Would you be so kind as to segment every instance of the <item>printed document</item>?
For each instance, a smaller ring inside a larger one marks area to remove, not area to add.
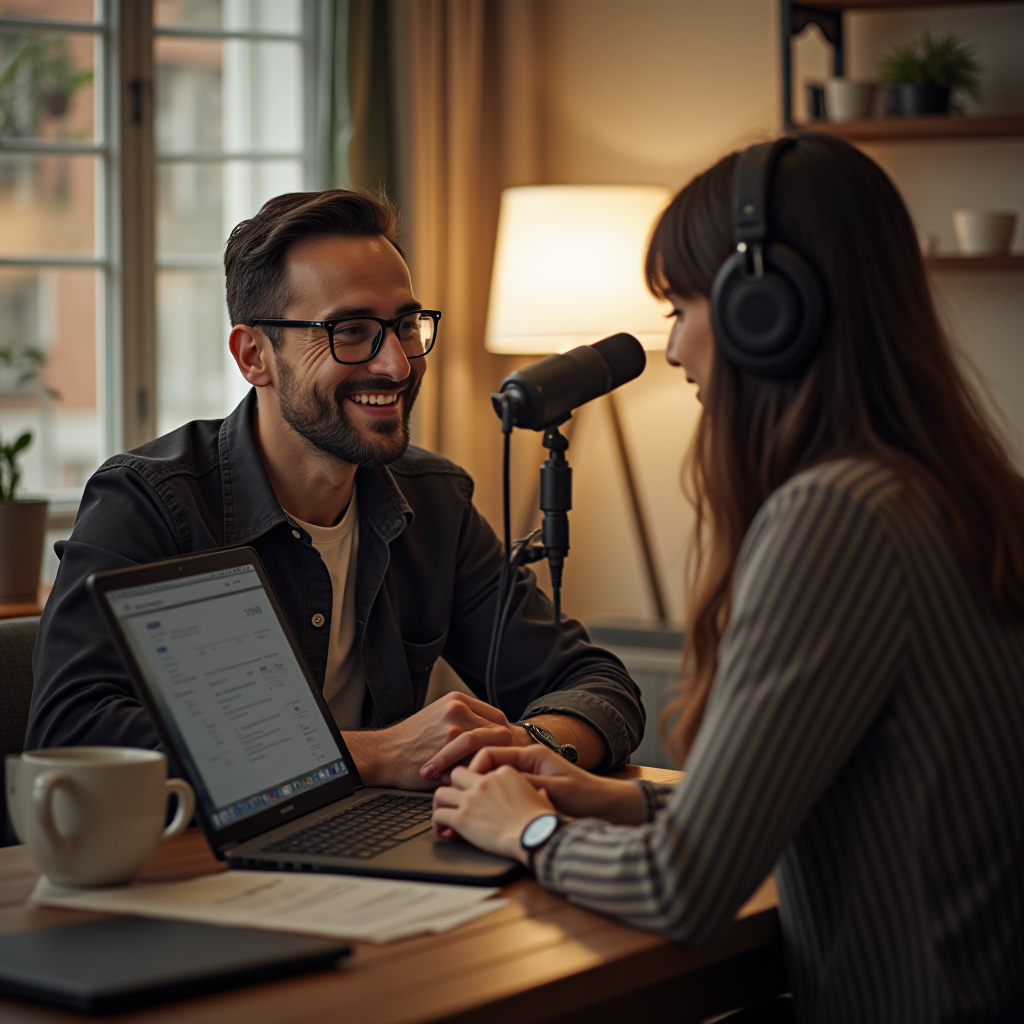
[[[379,943],[423,933],[439,933],[503,907],[509,901],[492,898],[499,889],[329,875],[231,870],[221,873],[178,882],[139,882],[107,889],[77,889],[58,886],[41,878],[32,895],[32,902],[48,906],[276,930]]]

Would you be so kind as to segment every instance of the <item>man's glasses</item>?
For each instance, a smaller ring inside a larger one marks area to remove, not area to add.
[[[315,332],[313,338],[326,336],[333,358],[341,364],[358,364],[372,360],[378,353],[388,330],[393,330],[407,358],[411,359],[425,356],[435,345],[441,312],[436,310],[414,310],[389,320],[375,317],[349,317],[324,321],[316,321],[281,319],[255,319],[251,326],[298,327]]]

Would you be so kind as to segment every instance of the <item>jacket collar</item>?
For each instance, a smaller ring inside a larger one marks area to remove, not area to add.
[[[257,390],[253,388],[229,416],[222,421],[218,439],[222,481],[224,517],[224,542],[227,547],[247,544],[279,524],[289,522],[272,489],[253,437],[252,424],[257,405]],[[372,469],[358,468],[356,477],[361,518],[370,524],[385,543],[393,541],[413,519],[413,512],[389,468]]]

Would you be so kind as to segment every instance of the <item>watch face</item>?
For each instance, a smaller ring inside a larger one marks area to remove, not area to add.
[[[559,819],[557,814],[550,813],[541,815],[530,822],[524,830],[521,840],[522,846],[528,850],[533,849],[547,841],[558,827]]]

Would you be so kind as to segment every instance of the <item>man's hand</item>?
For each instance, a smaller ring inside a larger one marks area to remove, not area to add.
[[[488,748],[476,753],[469,766],[470,771],[479,774],[495,772],[505,766],[513,767],[536,789],[544,791],[557,810],[572,817],[597,817],[615,824],[641,824],[643,817],[643,806],[640,790],[630,782],[596,776],[570,763],[547,747],[534,744],[524,748]]]
[[[526,854],[520,843],[522,833],[528,823],[538,816],[554,809],[543,790],[536,789],[514,768],[504,765],[485,775],[458,765],[451,771],[452,785],[435,790],[433,819],[436,833],[443,837],[450,837],[455,833],[483,850],[527,862]]]
[[[485,747],[529,743],[524,729],[511,726],[501,711],[478,699],[453,691],[393,727],[375,731],[347,732],[343,734],[361,776],[367,785],[412,789],[431,789],[453,767]]]

